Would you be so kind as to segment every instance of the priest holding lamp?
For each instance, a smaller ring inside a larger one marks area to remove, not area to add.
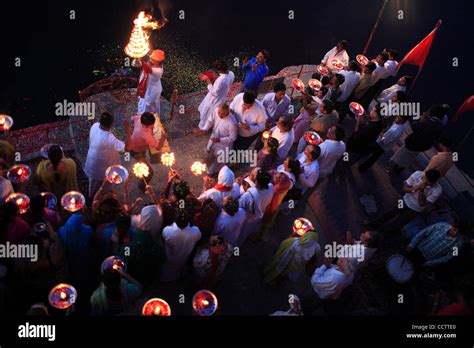
[[[138,113],[150,112],[154,112],[160,115],[160,99],[162,91],[162,87],[161,78],[163,74],[163,62],[165,59],[165,52],[161,50],[153,50],[148,61],[141,59],[142,69],[140,73],[139,82],[137,89],[137,94],[139,98],[138,107]]]

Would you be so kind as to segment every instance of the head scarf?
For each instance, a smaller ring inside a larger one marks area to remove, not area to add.
[[[219,191],[224,192],[228,192],[232,190],[235,177],[235,176],[233,172],[228,166],[224,166],[219,172],[218,177],[218,183],[213,187]]]
[[[162,215],[161,209],[156,205],[150,205],[143,207],[140,214],[132,216],[132,222],[131,224],[132,228],[137,229],[143,231],[147,231],[153,234],[158,232],[161,228],[161,224],[159,223],[160,219],[160,215]]]

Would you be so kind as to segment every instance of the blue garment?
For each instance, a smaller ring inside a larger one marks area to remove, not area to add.
[[[245,75],[244,84],[244,88],[250,90],[254,91],[258,91],[259,86],[260,84],[268,73],[269,70],[267,64],[258,64],[255,73],[252,69],[252,65],[256,63],[256,57],[253,57],[248,61],[246,65],[242,65],[241,68],[242,71]]]

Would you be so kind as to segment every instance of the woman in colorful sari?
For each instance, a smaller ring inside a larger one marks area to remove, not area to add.
[[[318,243],[318,236],[316,232],[312,231],[308,231],[302,237],[292,237],[288,238],[282,242],[274,258],[270,264],[268,264],[264,271],[264,279],[265,283],[270,283],[278,277],[281,276],[288,276],[291,280],[296,281],[305,267],[307,262],[320,251],[320,247]]]
[[[49,147],[48,156],[48,160],[45,160],[39,163],[36,172],[37,177],[42,185],[50,192],[54,193],[58,200],[68,191],[77,191],[78,187],[77,180],[77,167],[75,161],[69,158],[65,158],[61,147],[57,145],[53,145]]]
[[[210,198],[206,198],[202,203],[200,211],[195,214],[193,218],[193,224],[199,228],[202,234],[202,240],[206,240],[210,236],[213,231],[216,220],[219,214],[220,210],[217,206],[216,202]]]
[[[292,183],[288,175],[283,172],[277,172],[273,178],[274,190],[274,194],[272,200],[266,210],[262,219],[262,225],[258,237],[259,239],[263,239],[272,226],[279,211],[279,207],[281,204],[288,191],[292,185]]]

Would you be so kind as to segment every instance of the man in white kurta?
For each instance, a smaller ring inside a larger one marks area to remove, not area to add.
[[[234,80],[234,73],[228,70],[227,64],[224,62],[218,61],[213,64],[219,75],[213,84],[207,77],[206,79],[208,92],[198,108],[200,115],[199,129],[205,130],[205,125],[207,120],[213,113],[216,107],[226,102],[226,98],[230,88]]]
[[[390,87],[385,89],[380,93],[376,99],[373,99],[369,106],[369,110],[376,106],[377,103],[387,103],[392,100],[392,98],[396,95],[398,91],[401,91],[406,92],[407,86],[411,81],[411,77],[407,76],[404,76],[400,77],[396,84],[395,84]]]
[[[335,58],[342,62],[342,63],[346,68],[349,64],[349,55],[348,55],[346,50],[347,46],[347,42],[346,40],[342,40],[338,42],[336,46],[326,53],[321,62],[322,65],[326,65],[330,68],[332,69],[333,68],[329,65],[332,59]]]
[[[256,100],[255,96],[252,93],[247,92],[241,93],[235,96],[230,106],[231,112],[234,114],[239,127],[237,140],[234,146],[235,149],[247,149],[265,128],[267,117],[265,109],[260,101]]]
[[[278,119],[277,125],[271,129],[271,137],[277,139],[279,144],[277,151],[277,163],[282,163],[286,159],[294,141],[294,136],[293,123],[291,117],[287,116],[283,116]]]
[[[100,122],[94,123],[90,130],[89,143],[89,147],[85,164],[84,171],[89,180],[89,196],[92,197],[99,188],[105,177],[106,170],[109,166],[114,165],[121,164],[120,152],[124,152],[126,147],[126,143],[116,138],[114,134],[111,131],[114,118],[110,113],[105,113],[101,115]],[[130,142],[130,126],[128,122],[126,130],[128,142]]]
[[[237,199],[240,197],[240,188],[238,184],[234,182],[235,176],[231,169],[226,165],[219,170],[218,179],[218,183],[214,187],[203,192],[197,199],[202,202],[210,197],[217,205],[220,209],[223,205],[223,198],[229,195]]]
[[[144,95],[140,96],[139,93],[138,109],[138,113],[151,112],[155,112],[161,116],[160,109],[160,101],[162,90],[162,85],[161,80],[163,73],[163,67],[162,63],[165,58],[164,52],[160,50],[154,50],[152,53],[148,62],[142,61],[142,69],[139,80],[139,88],[137,92],[140,93],[140,88],[142,83],[146,82],[146,89]]]
[[[350,70],[343,70],[339,71],[339,74],[343,75],[345,79],[343,84],[340,87],[341,91],[341,95],[338,97],[337,102],[344,102],[347,100],[358,83],[360,78],[360,74],[361,73],[357,72],[358,68],[358,63],[354,61],[350,65]]]
[[[241,233],[239,240],[239,245],[243,245],[248,236],[259,231],[264,212],[273,198],[274,190],[273,184],[269,183],[271,179],[270,175],[266,173],[262,175],[269,176],[268,180],[265,178],[261,179],[261,171],[257,176],[257,181],[256,186],[250,188],[240,197],[239,201],[240,207],[246,211],[247,215],[247,219]]]
[[[315,186],[319,178],[319,166],[318,159],[320,154],[320,150],[319,146],[315,145],[308,145],[303,152],[298,155],[297,158],[301,165],[302,171],[298,178],[297,185],[300,188],[304,191]]]
[[[337,264],[338,265],[332,265],[328,262],[327,262],[316,269],[311,278],[311,282],[313,289],[320,299],[330,299],[335,300],[339,298],[343,290],[352,283],[354,274],[348,260],[349,259],[339,258]]]
[[[217,173],[226,163],[218,163],[219,154],[225,153],[226,149],[232,149],[233,144],[237,137],[237,124],[234,117],[230,112],[228,104],[223,104],[214,108],[214,110],[206,121],[202,129],[206,131],[212,130],[211,136],[207,145],[207,150],[213,159],[211,164],[207,168],[207,173],[210,175]]]
[[[327,131],[328,138],[322,143],[319,146],[321,150],[321,153],[318,159],[319,166],[320,172],[320,177],[324,178],[332,173],[335,166],[338,160],[343,156],[346,151],[346,146],[343,140],[345,136],[344,130],[339,126],[334,126]]]
[[[245,224],[247,215],[245,210],[239,206],[239,202],[234,197],[228,196],[224,198],[223,210],[217,218],[214,227],[213,234],[217,235],[221,235],[231,246],[236,247],[240,247],[239,242],[241,232],[244,224]]]
[[[173,281],[179,278],[184,271],[187,261],[191,254],[196,244],[201,239],[201,233],[198,227],[194,226],[192,227],[187,224],[181,229],[176,222],[169,226],[165,227],[162,233],[166,256],[166,260],[162,270],[161,281]]]

